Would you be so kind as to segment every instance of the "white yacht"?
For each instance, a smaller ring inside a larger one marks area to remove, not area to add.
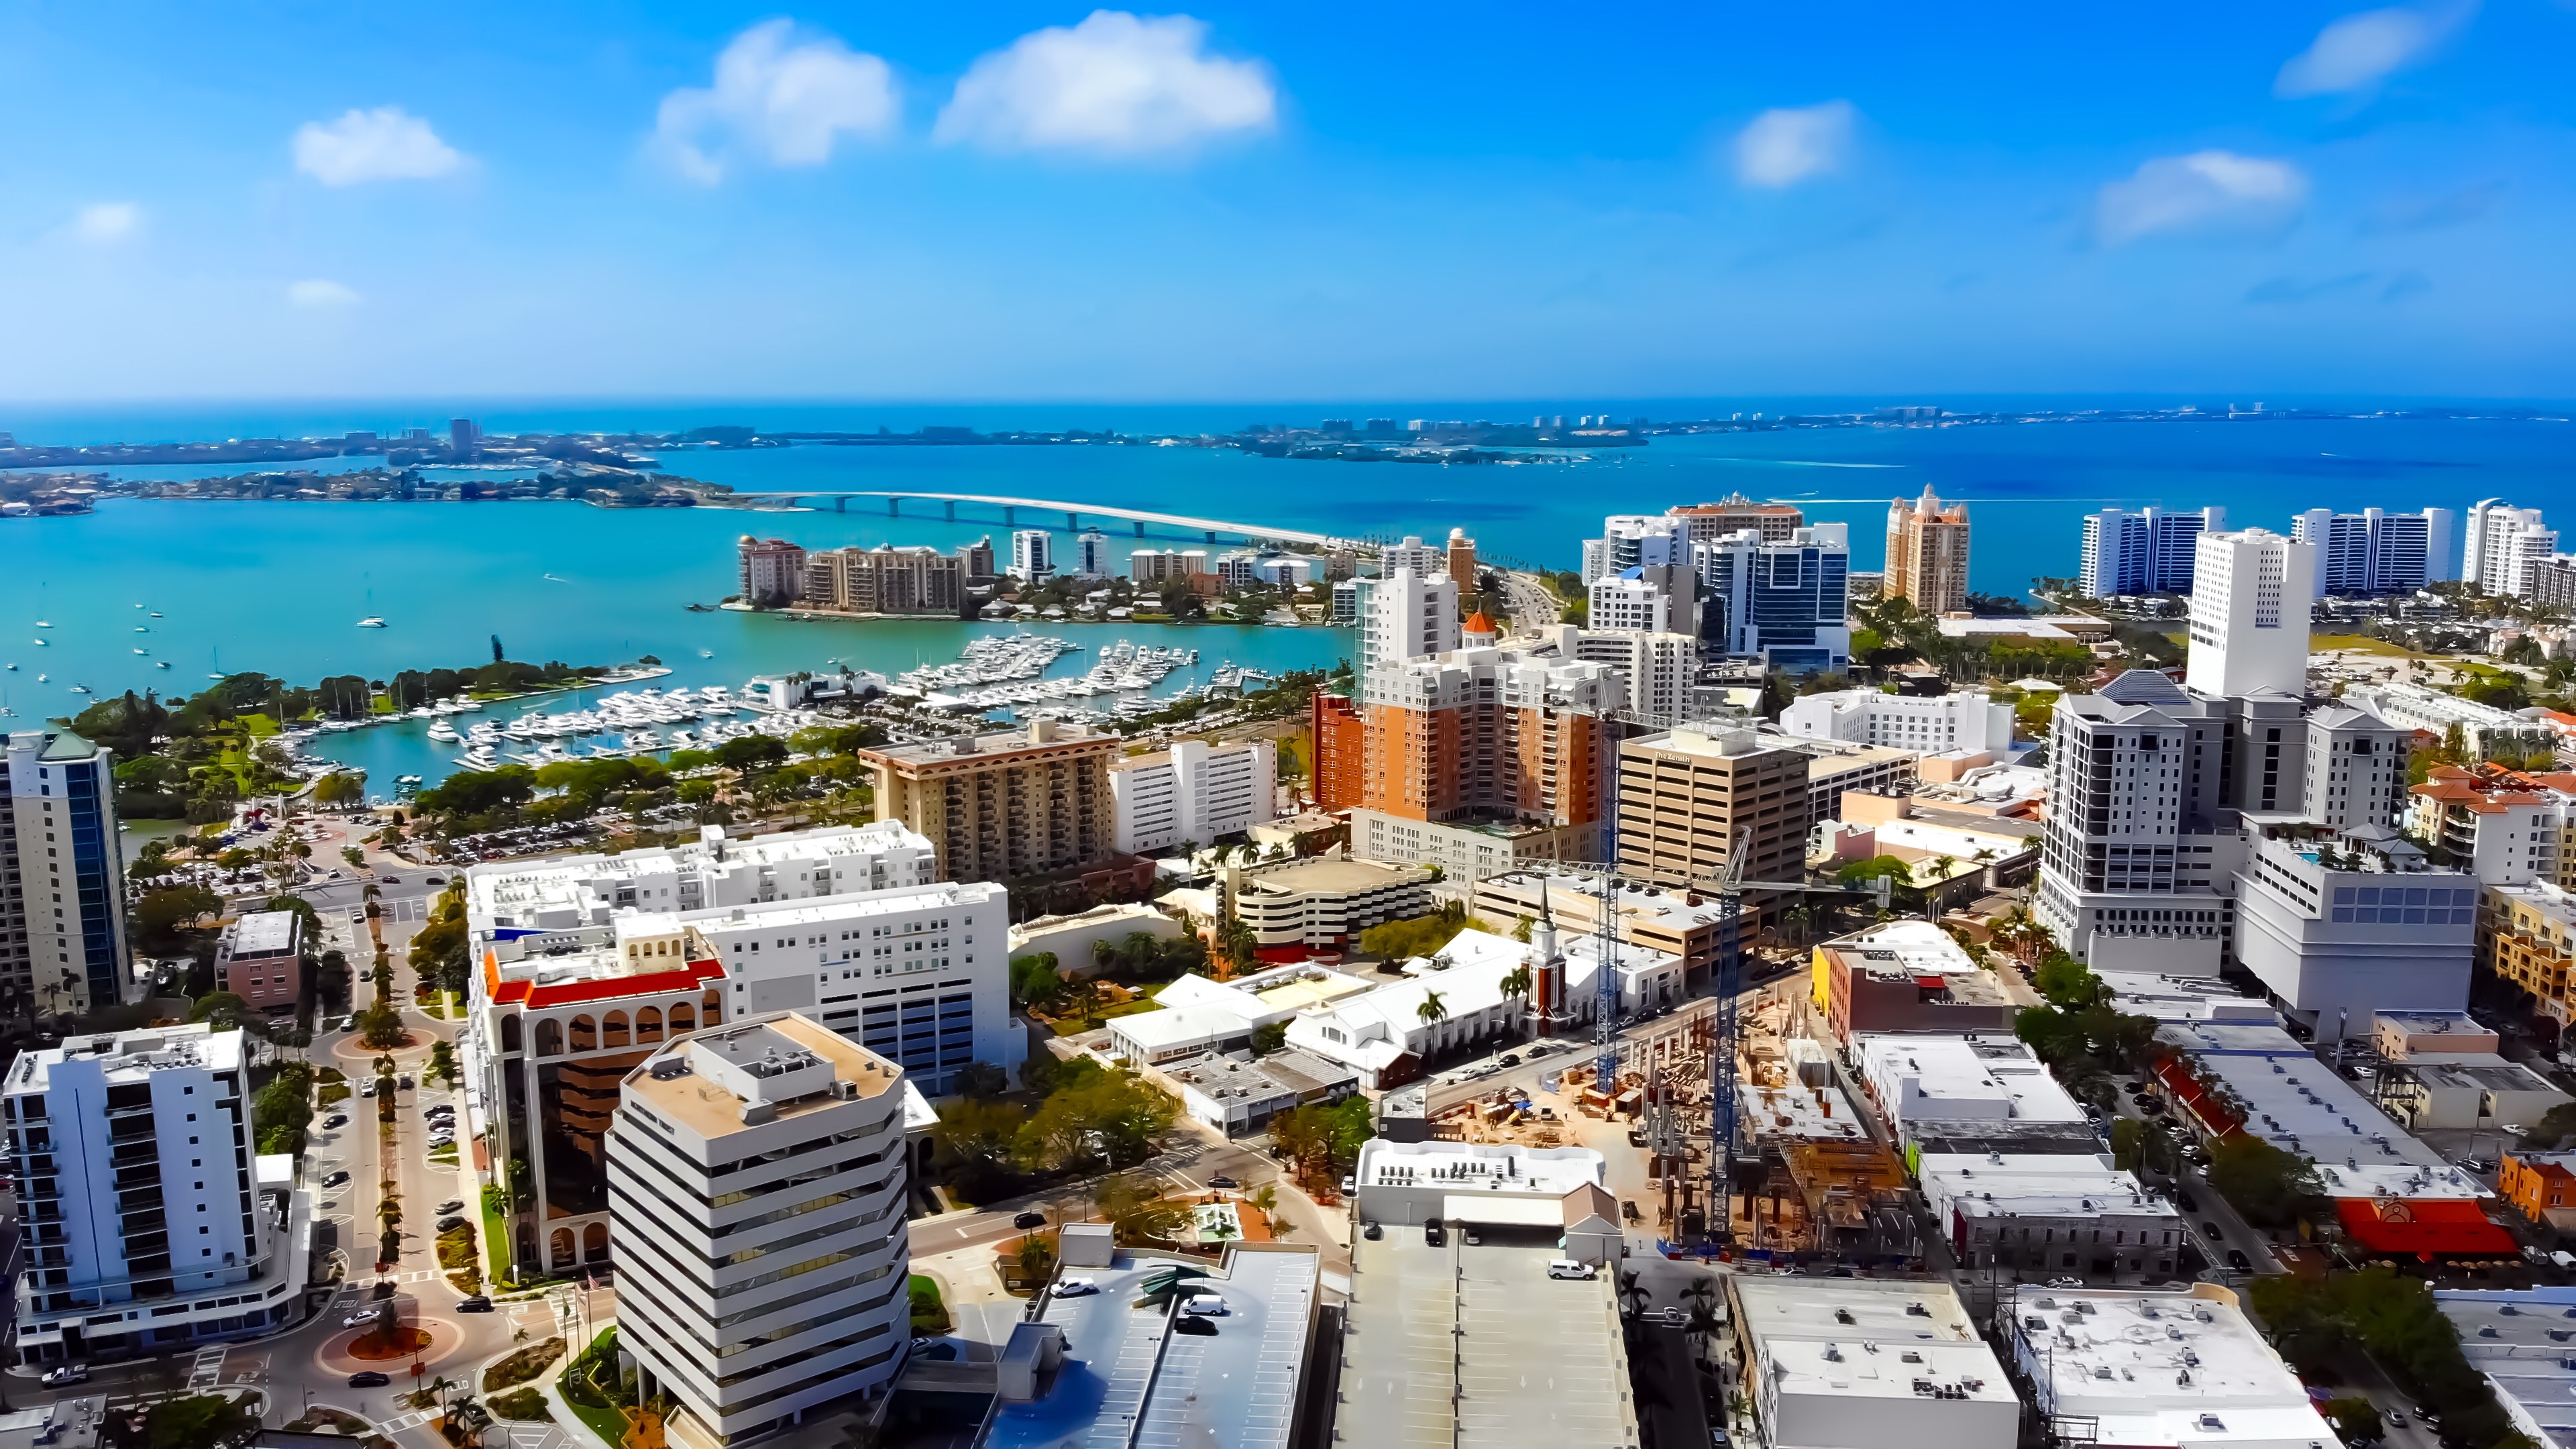
[[[426,733],[428,739],[445,744],[459,743],[463,736],[444,720],[438,720],[430,725]]]

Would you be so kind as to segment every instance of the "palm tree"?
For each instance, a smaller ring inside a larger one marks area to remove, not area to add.
[[[1447,1010],[1438,992],[1426,992],[1424,1000],[1417,1008],[1417,1016],[1427,1026],[1438,1022],[1447,1018]]]

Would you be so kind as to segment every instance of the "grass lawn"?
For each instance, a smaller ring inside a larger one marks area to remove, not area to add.
[[[2311,637],[2309,647],[2312,653],[2342,651],[2394,658],[2434,657],[2418,655],[2401,645],[2368,636],[2344,634],[2318,634]]]
[[[1140,998],[1108,1007],[1087,1017],[1077,1017],[1050,1021],[1051,1028],[1056,1036],[1070,1036],[1094,1029],[1096,1025],[1115,1018],[1164,1009],[1159,1002],[1149,997]]]
[[[482,1210],[484,1247],[489,1265],[489,1280],[496,1284],[508,1281],[508,1269],[510,1265],[509,1244],[506,1221],[501,1213],[490,1207],[487,1202]]]

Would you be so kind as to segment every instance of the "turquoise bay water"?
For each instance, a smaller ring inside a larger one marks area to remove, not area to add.
[[[108,503],[90,517],[0,522],[0,663],[0,702],[22,719],[72,714],[86,701],[66,688],[195,690],[211,671],[257,670],[295,680],[486,662],[496,633],[512,659],[604,664],[653,653],[677,671],[667,684],[740,684],[751,675],[843,662],[888,673],[949,658],[984,624],[806,622],[684,609],[734,591],[733,538],[749,530],[817,546],[1008,541],[999,510],[966,504],[953,525],[924,503],[895,518],[864,499],[849,511],[604,510],[571,504]],[[2353,419],[2230,423],[2077,423],[1913,429],[1812,430],[1657,439],[1650,446],[1500,467],[1264,460],[1231,450],[1139,447],[825,447],[665,454],[666,469],[752,492],[890,488],[1062,498],[1353,534],[1471,532],[1487,556],[1568,568],[1605,512],[1650,512],[1735,491],[1799,501],[1813,518],[1851,523],[1856,568],[1878,566],[1886,501],[1931,487],[1971,505],[1975,587],[2018,594],[2035,575],[2074,572],[2079,515],[2104,505],[2227,506],[2232,524],[2283,527],[2304,507],[2462,508],[2482,496],[2553,508],[2576,481],[2576,431],[2551,422]],[[1165,691],[1195,683],[1224,659],[1272,671],[1330,665],[1351,653],[1344,631],[1247,627],[1056,626],[1094,645],[1117,638],[1200,649],[1202,665],[1166,680]],[[380,787],[395,773],[439,774],[415,723],[334,738],[331,753],[369,766]],[[1105,525],[1115,548],[1205,546],[1201,536]],[[1018,524],[1063,529],[1063,516],[1022,510]],[[1020,426],[1058,424],[1033,412]]]

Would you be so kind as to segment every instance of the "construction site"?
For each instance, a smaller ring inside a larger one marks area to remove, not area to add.
[[[1713,1145],[1720,1138],[1719,1045],[1725,1021],[1711,1009],[1614,1045],[1616,1066],[1605,1088],[1597,1056],[1536,1070],[1534,1082],[1508,1084],[1430,1115],[1428,1135],[1440,1139],[1534,1147],[1582,1146],[1602,1153],[1624,1218],[1679,1248],[1763,1256],[1818,1257],[1879,1266],[1914,1266],[1921,1252],[1904,1164],[1838,1084],[1827,1047],[1803,1033],[1809,1010],[1797,995],[1766,996],[1740,1015],[1730,1075],[1733,1148],[1717,1173]]]

